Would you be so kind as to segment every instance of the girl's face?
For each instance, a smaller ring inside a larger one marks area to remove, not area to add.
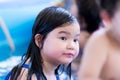
[[[80,28],[78,24],[79,23],[75,23],[73,24],[67,25],[60,27],[57,28],[50,32],[47,36],[44,42],[43,47],[41,51],[41,54],[43,58],[43,61],[46,61],[56,65],[63,64],[67,64],[69,63],[78,55],[79,51],[79,41],[78,43],[79,39],[78,41],[80,34]]]

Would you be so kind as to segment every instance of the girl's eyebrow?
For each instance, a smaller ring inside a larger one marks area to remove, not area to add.
[[[79,33],[74,36],[76,37],[80,36],[80,33]]]
[[[69,35],[70,35],[72,34],[66,31],[61,31],[57,33],[61,34],[63,33]]]
[[[63,34],[71,35],[71,33],[66,31],[62,31],[58,32],[60,34],[65,33]],[[80,36],[80,33],[79,33],[75,35],[75,37]]]

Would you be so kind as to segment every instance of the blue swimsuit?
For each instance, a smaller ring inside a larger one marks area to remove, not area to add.
[[[5,80],[9,80],[9,78],[11,74],[11,72],[9,72],[5,79]],[[29,65],[25,64],[24,63],[23,68],[25,68],[29,69]],[[35,73],[37,80],[40,80],[40,78],[38,74],[36,73]],[[59,75],[56,74],[56,80],[60,80]]]

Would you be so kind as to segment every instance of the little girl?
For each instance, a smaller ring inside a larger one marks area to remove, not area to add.
[[[12,69],[12,71],[7,75],[6,80],[64,80],[61,76],[66,70],[66,77],[69,79],[67,80],[71,80],[71,62],[75,59],[78,54],[79,50],[79,44],[78,40],[80,35],[80,27],[77,21],[74,16],[72,16],[69,12],[62,8],[52,6],[54,7],[48,7],[41,11],[37,17],[33,26],[32,33],[32,38],[30,44],[26,53],[23,57],[21,63],[20,63]]]

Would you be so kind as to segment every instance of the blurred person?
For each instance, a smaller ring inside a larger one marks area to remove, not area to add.
[[[81,47],[80,47],[82,51],[89,37],[94,31],[98,30],[100,26],[101,20],[99,16],[99,12],[97,4],[96,5],[95,0],[76,0],[76,2],[78,9],[78,19],[80,20],[78,20],[81,25],[81,34],[80,38],[81,36],[80,41]]]
[[[81,59],[83,52],[85,46],[89,38],[94,31],[98,30],[100,26],[101,20],[99,16],[99,12],[97,4],[96,5],[95,0],[72,0],[73,2],[71,6],[70,12],[72,13],[76,13],[72,15],[75,15],[76,16],[81,26],[81,32],[79,40],[80,47],[80,51],[78,57],[73,61],[72,66],[72,70],[74,71],[74,75],[77,76],[77,74],[81,60]],[[77,79],[78,78],[74,79],[77,80]],[[75,5],[75,10],[74,8]]]
[[[52,6],[54,7],[49,7],[42,10],[38,15],[33,26],[32,32],[32,36],[30,44],[26,53],[23,57],[21,63],[20,63],[11,70],[11,72],[7,75],[6,80],[72,80],[71,77],[71,63],[77,56],[79,52],[79,42],[80,31],[80,27],[75,17],[71,15],[68,11],[60,7],[56,7]],[[63,79],[61,76],[63,73],[65,69],[66,71],[66,77],[68,78]]]
[[[81,64],[79,68],[78,76],[78,80],[120,80],[120,30],[119,24],[120,26],[120,0],[96,0],[97,3],[100,10],[100,14],[102,22],[103,22],[104,28],[102,28],[94,32],[90,37],[85,47],[84,52],[82,58]]]

